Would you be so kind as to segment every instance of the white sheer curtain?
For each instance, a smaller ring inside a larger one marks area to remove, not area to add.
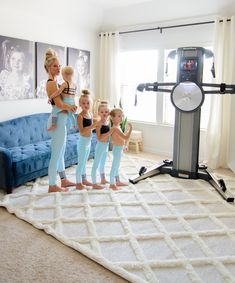
[[[207,130],[207,154],[208,166],[214,169],[221,167],[228,167],[228,157],[229,139],[230,131],[235,131],[235,129],[231,129],[231,109],[230,105],[231,105],[232,96],[228,95],[218,95],[212,95],[210,115]],[[235,36],[234,15],[229,22],[226,18],[216,19],[215,24],[214,46],[213,46],[215,58],[215,65],[216,77],[215,82],[219,83],[223,82],[228,84],[235,83],[235,65],[234,61],[235,55],[235,49],[234,34]]]
[[[99,78],[99,97],[97,98],[108,100],[111,107],[119,105],[119,91],[118,84],[119,86],[118,79],[118,63],[119,41],[119,32],[117,31],[115,32],[104,32],[100,34],[100,43]]]

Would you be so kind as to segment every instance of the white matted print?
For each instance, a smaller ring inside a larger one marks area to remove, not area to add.
[[[84,89],[89,89],[90,87],[90,51],[72,48],[68,47],[70,48],[67,48],[67,59],[68,65],[72,66],[74,69],[74,78],[76,85],[77,83],[78,93],[79,93]]]
[[[34,70],[33,66],[34,50],[34,43],[31,41],[8,37],[4,36],[0,36],[0,100],[4,101],[7,100],[14,100],[23,99],[34,98]]]

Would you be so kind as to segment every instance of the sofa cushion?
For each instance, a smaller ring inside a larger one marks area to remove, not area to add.
[[[41,169],[41,168],[45,168],[48,167],[51,153],[51,140],[46,140],[48,141],[43,141],[23,146],[9,148],[9,150],[12,156],[13,170],[14,174],[16,177],[31,173]]]
[[[0,147],[7,148],[22,146],[38,142],[47,140],[50,138],[47,129],[47,122],[49,115],[48,113],[40,113],[42,114],[37,114],[21,117],[0,123]]]

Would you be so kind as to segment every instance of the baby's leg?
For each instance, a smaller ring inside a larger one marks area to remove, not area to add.
[[[54,106],[52,110],[52,115],[50,128],[49,126],[48,131],[52,131],[56,129],[57,127],[58,113],[61,112],[61,109],[57,108],[59,107]]]

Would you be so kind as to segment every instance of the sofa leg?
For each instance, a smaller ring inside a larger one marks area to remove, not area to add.
[[[13,193],[12,192],[13,187],[8,187],[6,190],[7,194]]]

